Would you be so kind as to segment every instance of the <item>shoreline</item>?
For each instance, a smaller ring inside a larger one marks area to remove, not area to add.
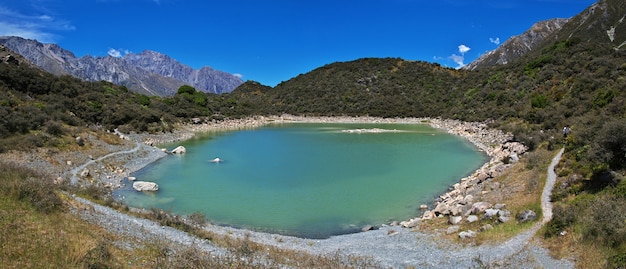
[[[344,116],[336,117],[280,115],[282,116],[257,116],[249,118],[199,124],[187,124],[178,127],[175,133],[150,135],[144,134],[132,134],[127,137],[134,141],[151,146],[163,144],[173,144],[180,141],[191,139],[203,133],[241,130],[258,128],[269,124],[292,123],[352,123],[375,124],[427,124],[431,127],[465,139],[487,155],[488,161],[466,177],[461,178],[447,190],[433,200],[431,205],[416,205],[416,209],[421,207],[423,215],[393,224],[402,226],[406,228],[414,228],[423,220],[427,220],[442,215],[446,216],[455,215],[449,209],[461,203],[466,207],[468,203],[480,196],[478,185],[499,175],[511,165],[503,161],[506,160],[517,161],[521,155],[526,152],[527,148],[518,142],[510,142],[513,138],[512,134],[489,128],[487,122],[466,122],[455,120],[435,118],[385,118],[364,116],[360,117],[352,117]],[[135,172],[165,156],[163,156],[134,167],[128,174]],[[387,224],[383,223],[373,227],[378,227]]]

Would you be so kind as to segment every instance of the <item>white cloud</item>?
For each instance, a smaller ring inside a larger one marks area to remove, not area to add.
[[[457,68],[461,68],[461,67],[465,66],[464,61],[464,57],[465,56],[461,55],[452,54],[452,55],[448,57],[457,64]]]
[[[462,44],[458,46],[458,49],[461,54],[464,54],[470,50],[471,50],[471,48],[463,44]]]
[[[118,50],[112,48],[110,49],[109,49],[107,53],[108,53],[109,56],[117,58],[122,57],[122,52],[121,52]]]
[[[76,29],[70,22],[54,18],[53,16],[45,14],[41,15],[28,15],[0,6],[0,36],[18,36],[24,38],[37,40],[41,42],[48,43],[54,42],[56,38],[55,31],[71,31]]]
[[[123,57],[128,54],[131,53],[129,50],[119,49],[114,49],[112,48],[108,50],[107,54],[112,57],[118,58]]]
[[[241,79],[243,78],[243,75],[238,73],[234,73],[233,75],[238,78]]]
[[[499,37],[493,38],[490,37],[489,40],[491,43],[498,45],[500,44],[500,40]]]

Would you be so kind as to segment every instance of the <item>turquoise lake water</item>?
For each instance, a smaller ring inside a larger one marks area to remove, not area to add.
[[[175,145],[168,145],[169,150],[180,144],[187,148],[187,154],[168,156],[133,174],[139,180],[156,182],[161,190],[155,193],[142,193],[134,191],[129,184],[116,192],[128,205],[146,208],[160,208],[179,214],[203,213],[211,223],[267,232],[311,238],[324,238],[334,235],[359,231],[363,225],[378,225],[395,220],[406,220],[419,214],[419,204],[430,204],[436,196],[446,191],[448,187],[475,170],[487,161],[487,156],[463,139],[422,124],[314,124],[296,123],[271,125],[251,130],[210,133],[200,139],[189,140]],[[389,131],[380,133],[358,132],[354,130],[375,128]],[[208,162],[217,157],[225,161],[219,163]]]

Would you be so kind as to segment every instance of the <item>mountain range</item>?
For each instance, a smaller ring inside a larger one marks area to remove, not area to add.
[[[208,66],[197,69],[187,66],[164,54],[148,50],[138,54],[130,53],[122,57],[106,56],[102,57],[86,56],[78,58],[71,52],[55,44],[44,44],[37,41],[12,36],[10,37],[0,37],[0,42],[12,50],[22,55],[34,64],[55,75],[69,75],[89,81],[106,81],[125,86],[135,92],[151,96],[170,96],[176,93],[177,89],[183,85],[189,85],[203,92],[220,94],[230,92],[244,82],[240,78],[232,74],[214,69]]]

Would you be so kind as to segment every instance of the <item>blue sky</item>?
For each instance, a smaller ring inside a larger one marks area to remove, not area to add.
[[[522,33],[538,21],[553,18],[570,18],[597,1],[593,0],[315,0],[103,0],[1,0],[0,5],[0,35],[16,35],[46,43],[55,43],[79,56],[118,56],[150,50],[158,51],[194,68],[208,66],[271,86],[329,63],[354,60],[365,57],[398,57],[408,60],[423,60],[455,68],[468,63],[487,51],[494,49],[510,37]]]

